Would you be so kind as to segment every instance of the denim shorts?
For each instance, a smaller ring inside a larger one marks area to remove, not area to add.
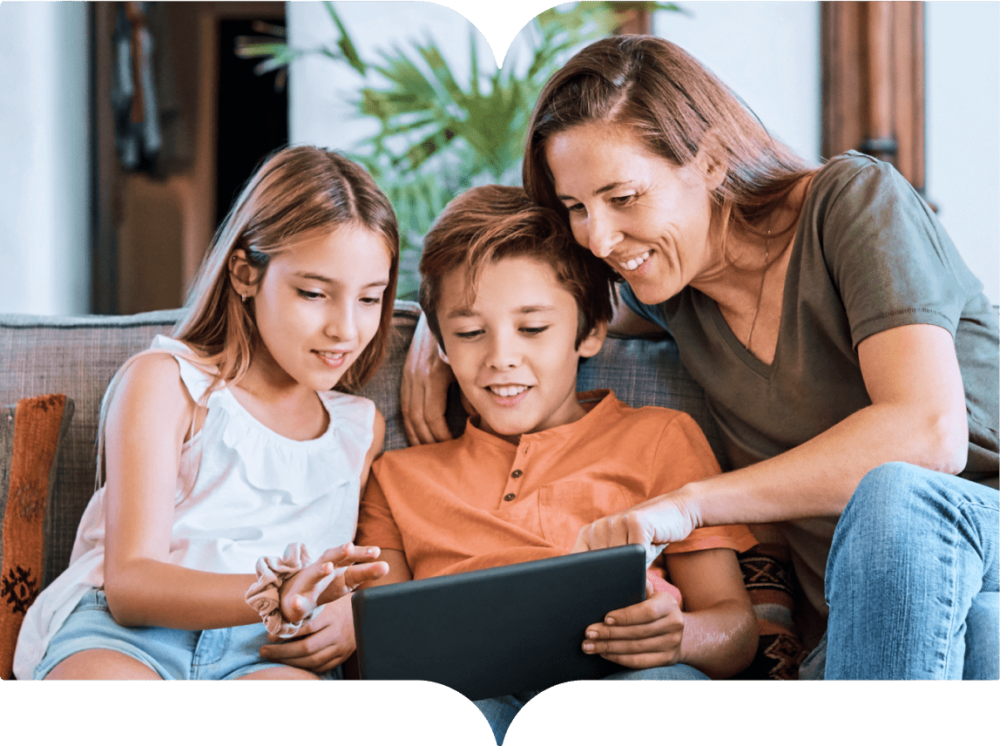
[[[102,649],[120,652],[145,664],[165,680],[217,680],[236,679],[257,671],[282,665],[260,658],[259,648],[269,642],[263,623],[201,631],[180,630],[157,627],[124,627],[115,622],[110,612],[104,592],[93,588],[87,592],[50,643],[34,674],[36,680],[44,679],[58,664],[74,654],[91,649]],[[342,673],[339,666],[318,676],[322,679],[341,679]]]

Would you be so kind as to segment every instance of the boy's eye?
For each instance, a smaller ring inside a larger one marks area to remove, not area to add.
[[[529,335],[536,335],[540,334],[545,331],[550,327],[547,326],[543,326],[539,327],[522,327],[521,332]]]
[[[314,300],[318,299],[322,297],[322,293],[318,292],[310,291],[302,289],[297,289],[298,295],[303,298],[309,300]]]

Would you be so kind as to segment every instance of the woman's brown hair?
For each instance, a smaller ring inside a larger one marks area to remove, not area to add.
[[[596,122],[628,126],[649,151],[680,167],[690,163],[707,144],[715,161],[725,169],[725,178],[712,195],[724,238],[730,224],[745,232],[764,235],[759,226],[786,198],[796,183],[813,169],[785,145],[772,137],[742,101],[696,60],[670,41],[650,36],[618,36],[597,41],[579,52],[548,80],[540,95],[530,121],[522,175],[525,188],[534,201],[567,214],[555,193],[553,177],[545,159],[544,148],[549,138],[578,125]],[[776,229],[775,235],[789,231],[794,222]]]
[[[309,145],[282,149],[272,154],[248,181],[217,232],[190,291],[183,314],[170,335],[189,346],[194,354],[182,356],[208,373],[213,379],[200,405],[212,390],[239,382],[248,370],[258,342],[252,299],[244,303],[232,284],[228,263],[235,250],[244,250],[249,265],[256,270],[256,283],[262,282],[271,257],[285,250],[297,240],[312,235],[329,233],[346,224],[365,228],[382,237],[390,257],[389,283],[383,294],[379,328],[374,337],[337,384],[337,390],[353,391],[371,379],[386,354],[391,334],[399,261],[399,234],[396,218],[388,199],[365,170],[338,153]],[[97,485],[102,484],[104,430],[108,408],[125,368],[140,355],[155,353],[148,350],[128,360],[112,379],[102,401],[98,430]]]

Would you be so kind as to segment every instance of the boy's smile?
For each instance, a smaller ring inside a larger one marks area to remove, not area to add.
[[[466,397],[481,417],[481,428],[516,443],[521,434],[545,430],[579,420],[585,412],[575,397],[578,358],[592,356],[600,350],[604,336],[603,326],[574,349],[578,328],[578,307],[572,294],[560,284],[552,267],[546,262],[526,256],[514,256],[483,266],[473,300],[470,306],[465,267],[461,267],[445,275],[437,311],[447,358]]]

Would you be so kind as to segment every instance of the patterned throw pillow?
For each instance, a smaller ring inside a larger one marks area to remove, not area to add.
[[[0,407],[0,545],[3,572],[0,576],[0,679],[12,678],[12,661],[18,634],[27,609],[41,590],[44,567],[46,511],[50,502],[60,442],[65,435],[73,412],[73,402],[64,395],[58,394],[22,399],[13,407]]]

